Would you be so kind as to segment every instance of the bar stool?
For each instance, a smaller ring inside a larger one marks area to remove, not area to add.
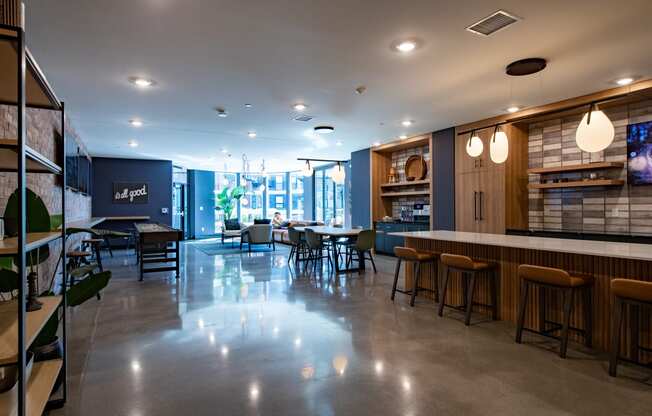
[[[455,309],[465,311],[465,325],[470,326],[473,305],[488,307],[492,309],[492,320],[498,320],[497,283],[497,266],[495,263],[476,261],[466,256],[445,253],[441,255],[441,261],[445,269],[442,300],[439,306],[438,315],[443,317],[443,311],[445,306]],[[464,303],[460,305],[445,304],[449,280],[451,271],[461,273]],[[480,274],[485,274],[489,281],[490,287],[491,305],[484,304],[473,301],[475,289],[476,277]]]
[[[408,295],[411,295],[410,306],[414,306],[416,296],[419,290],[433,292],[435,296],[435,301],[439,301],[438,269],[437,265],[439,257],[439,253],[435,252],[418,251],[412,248],[404,247],[394,247],[394,253],[398,260],[396,266],[392,291],[391,300],[394,301],[396,291],[397,292]],[[413,290],[405,290],[397,289],[397,286],[401,265],[403,261],[414,264],[414,269]],[[435,286],[434,290],[419,286],[419,282],[421,278],[421,264],[432,264],[435,268]]]
[[[619,358],[620,340],[620,336],[623,319],[623,310],[626,305],[631,305],[635,307],[634,313],[637,314],[640,306],[652,307],[652,282],[648,282],[628,279],[613,279],[610,283],[610,288],[614,298],[611,317],[611,345],[609,371],[610,376],[616,376]],[[636,354],[635,359],[638,362],[638,352],[642,350],[652,353],[652,349],[642,347],[638,343],[638,325],[634,325],[632,329],[632,335],[631,339],[632,347],[632,352]]]
[[[515,342],[522,343],[522,334],[524,330],[561,340],[559,357],[566,358],[569,330],[583,333],[586,347],[592,347],[592,296],[591,291],[593,284],[593,277],[585,275],[570,275],[566,270],[523,264],[518,267],[518,275],[521,280],[520,296],[516,336]],[[563,323],[545,320],[546,288],[561,290],[563,295]],[[524,327],[528,298],[528,290],[530,285],[539,286],[539,331]],[[585,325],[584,329],[570,327],[570,319],[572,311],[574,297],[576,293],[581,293],[583,300],[584,319]],[[561,335],[557,337],[551,334],[561,329]],[[545,329],[548,323],[553,324],[553,328]]]
[[[104,271],[101,258],[101,245],[105,240],[98,238],[91,238],[82,240],[82,249],[90,248],[94,254],[95,259],[98,265],[100,272]]]

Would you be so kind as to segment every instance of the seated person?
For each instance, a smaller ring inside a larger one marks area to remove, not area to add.
[[[272,220],[272,224],[275,228],[279,228],[283,226],[285,222],[283,218],[281,213],[277,211],[278,212],[275,212]]]

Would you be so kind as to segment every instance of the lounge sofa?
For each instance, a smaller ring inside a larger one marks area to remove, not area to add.
[[[293,227],[316,226],[323,226],[325,223],[318,221],[309,221],[291,220],[286,226],[274,228],[272,232],[274,241],[280,243],[289,244],[289,239],[288,228]]]

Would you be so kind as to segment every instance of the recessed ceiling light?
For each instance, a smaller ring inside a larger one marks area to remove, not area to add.
[[[147,88],[152,86],[156,84],[155,80],[139,77],[130,77],[129,80],[131,83],[140,88]]]
[[[229,115],[228,114],[224,108],[216,108],[217,113],[218,117],[225,118]]]
[[[248,133],[248,137],[254,139],[252,138],[256,138],[257,134],[255,133],[257,132],[251,131],[249,132]]]
[[[411,120],[405,120],[400,123],[404,126],[407,127],[408,127],[412,125],[413,123],[413,121]]]
[[[623,86],[631,84],[634,80],[634,79],[630,77],[626,77],[624,78],[618,79],[616,82],[618,85]]]
[[[514,113],[520,110],[520,107],[516,106],[511,106],[507,108],[506,111],[510,113]]]
[[[307,105],[306,105],[302,103],[297,103],[293,105],[294,110],[299,111],[303,111],[307,109]]]
[[[375,147],[377,147],[381,145],[381,143],[379,142],[374,142],[372,145]]]
[[[253,105],[249,103],[245,103],[247,104],[244,104],[244,107],[247,109],[249,109],[253,107]]]
[[[399,52],[404,53],[408,53],[413,51],[418,47],[418,43],[416,40],[412,39],[404,39],[406,40],[401,40],[397,42],[394,44],[394,48]]]
[[[133,119],[129,121],[130,125],[134,126],[135,127],[141,127],[143,126],[143,122],[141,120],[137,119]]]
[[[322,134],[329,134],[334,132],[334,127],[330,126],[317,126],[313,129],[315,133]]]
[[[401,136],[400,134],[399,139],[404,140],[408,138],[408,136],[404,134],[402,135]]]
[[[336,144],[336,146],[342,146],[343,144],[343,142],[342,141],[338,141],[334,144]]]
[[[138,147],[138,142],[134,140],[130,140],[128,143],[129,146],[133,148]]]

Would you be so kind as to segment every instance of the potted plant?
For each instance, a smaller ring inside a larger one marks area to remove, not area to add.
[[[215,209],[224,212],[224,220],[231,219],[233,215],[233,211],[235,207],[235,203],[243,197],[245,193],[245,188],[241,186],[237,186],[232,188],[226,187],[219,193],[217,194],[216,201],[216,205]]]

